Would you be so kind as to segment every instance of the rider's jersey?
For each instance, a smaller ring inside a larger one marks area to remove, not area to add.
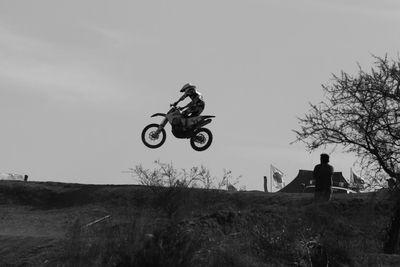
[[[204,104],[203,96],[198,91],[194,90],[192,92],[186,91],[184,95],[184,98],[188,97],[192,100],[192,104],[196,105],[200,104]]]

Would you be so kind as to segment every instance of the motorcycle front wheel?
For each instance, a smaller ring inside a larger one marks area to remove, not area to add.
[[[209,129],[205,128],[199,128],[190,139],[190,143],[192,148],[197,151],[203,151],[210,147],[211,143],[212,143],[213,137],[212,133]]]
[[[150,124],[146,126],[143,130],[141,135],[142,141],[146,146],[153,149],[162,146],[166,139],[166,133],[164,129],[161,129],[161,130],[158,134],[156,133],[159,126],[160,125],[153,123],[155,124]]]

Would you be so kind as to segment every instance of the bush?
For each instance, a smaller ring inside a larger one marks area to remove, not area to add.
[[[188,170],[185,169],[179,170],[174,167],[172,163],[163,163],[158,160],[154,162],[156,166],[153,170],[145,169],[142,165],[138,165],[133,168],[129,168],[128,172],[132,174],[133,177],[137,179],[140,184],[155,187],[185,187],[211,189],[224,189],[231,185],[233,186],[238,184],[241,177],[233,177],[231,170],[223,170],[223,175],[221,179],[219,179],[211,175],[210,171],[202,165],[199,167],[193,167]]]

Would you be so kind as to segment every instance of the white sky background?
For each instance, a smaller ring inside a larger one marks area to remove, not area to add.
[[[371,68],[372,54],[394,58],[398,56],[400,44],[400,2],[395,0],[371,1],[362,0],[323,1],[319,0],[287,1],[252,0],[242,1],[98,1],[11,1],[1,0],[0,6],[0,171],[28,174],[31,180],[89,183],[135,183],[133,179],[122,171],[141,163],[151,169],[154,161],[173,162],[177,168],[188,168],[202,164],[210,168],[214,176],[221,176],[224,168],[232,170],[234,176],[243,175],[240,183],[250,189],[262,190],[263,176],[269,176],[269,165],[273,164],[285,172],[287,183],[296,176],[299,169],[311,169],[318,163],[320,151],[309,154],[301,143],[289,145],[296,138],[292,130],[298,128],[297,116],[303,116],[309,108],[308,103],[323,100],[321,85],[329,83],[333,73],[357,71],[357,62],[366,69]],[[141,143],[140,134],[145,125],[161,120],[149,117],[154,113],[167,111],[171,103],[180,97],[179,89],[187,82],[195,83],[206,100],[205,114],[217,115],[214,122],[208,126],[214,134],[214,142],[208,150],[200,153],[192,150],[188,141],[174,138],[167,125],[167,141],[160,149],[150,150]],[[331,154],[331,162],[336,171],[342,171],[347,178],[355,158],[338,150]]]

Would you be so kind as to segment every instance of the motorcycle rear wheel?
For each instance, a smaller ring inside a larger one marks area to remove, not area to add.
[[[159,147],[163,145],[166,139],[166,132],[163,128],[158,135],[155,134],[159,126],[159,125],[154,123],[146,126],[143,130],[141,135],[142,141],[147,147],[154,149]]]
[[[205,128],[199,128],[199,129],[195,131],[194,135],[190,138],[190,143],[192,148],[197,151],[203,151],[210,147],[211,143],[212,143],[213,137],[212,133],[209,129]]]

